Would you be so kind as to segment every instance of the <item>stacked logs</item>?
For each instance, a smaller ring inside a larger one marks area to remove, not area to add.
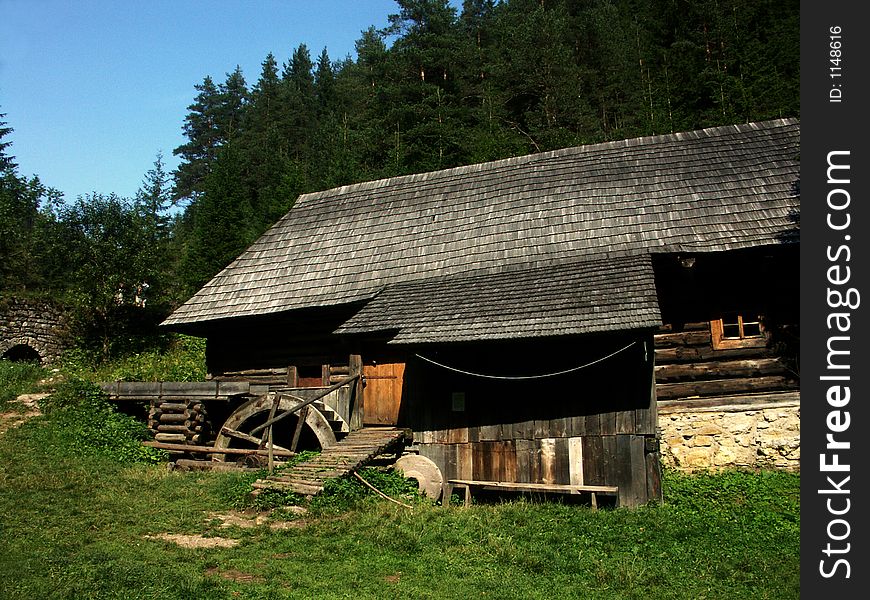
[[[154,434],[154,439],[159,442],[197,445],[209,442],[210,428],[204,404],[200,401],[196,400],[173,399],[152,401],[150,407],[148,415],[148,426]]]

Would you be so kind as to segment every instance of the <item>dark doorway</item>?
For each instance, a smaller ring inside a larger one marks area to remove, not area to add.
[[[3,359],[19,362],[41,362],[41,357],[39,353],[29,345],[23,344],[18,344],[8,349],[2,356]]]

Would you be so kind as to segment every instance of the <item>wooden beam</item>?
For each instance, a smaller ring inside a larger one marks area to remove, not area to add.
[[[788,392],[777,392],[766,394],[755,394],[735,396],[727,395],[713,397],[667,400],[659,400],[658,405],[658,413],[665,414],[703,409],[710,409],[714,410],[718,407],[736,407],[744,410],[761,409],[782,404],[800,404],[800,391],[790,391]]]
[[[349,426],[352,431],[363,428],[364,412],[364,404],[363,400],[364,392],[363,369],[362,355],[354,354],[349,355],[349,376],[353,377],[357,377],[356,383],[353,389],[352,401],[350,409],[350,413]]]
[[[711,332],[708,328],[706,331],[695,331],[657,334],[653,337],[656,348],[662,348],[680,346],[699,346],[712,344]]]
[[[756,377],[766,375],[780,375],[789,372],[778,358],[761,358],[759,359],[751,359],[701,362],[685,364],[678,363],[663,365],[657,365],[655,369],[656,381],[660,383],[666,383],[684,381],[697,381],[709,379],[718,379],[742,377]]]
[[[799,382],[790,379],[782,376],[763,376],[759,377],[724,379],[690,382],[657,384],[656,390],[657,399],[662,400],[709,396],[717,396],[744,393],[749,394],[754,392],[771,391],[785,391],[799,388]]]
[[[710,346],[693,347],[655,348],[655,359],[657,364],[663,364],[677,362],[690,362],[744,358],[758,358],[772,356],[771,350],[767,348],[748,348],[715,350]]]
[[[454,485],[470,485],[481,489],[498,490],[532,491],[543,492],[570,493],[593,492],[605,494],[618,494],[619,486],[589,485],[553,484],[537,483],[524,483],[491,481],[450,479],[448,482]]]
[[[272,428],[271,426],[264,431],[259,443],[258,446],[259,449],[264,449],[266,445],[270,438]],[[280,398],[277,394],[273,399],[272,405],[269,414],[268,419],[272,419],[275,415],[280,404]]]
[[[260,438],[226,427],[222,427],[221,432],[222,434],[249,442],[257,446],[259,451],[263,449],[259,447],[261,441]],[[274,446],[275,450],[290,452],[288,449],[280,446]]]
[[[259,469],[238,466],[234,463],[218,462],[203,460],[180,459],[175,461],[175,467],[181,470],[196,471],[203,471],[207,470],[212,471],[256,471]]]
[[[252,435],[257,433],[294,413],[324,397],[335,390],[358,379],[359,375],[353,375],[345,379],[322,390],[313,396],[287,411],[268,420],[259,426],[254,428],[251,432]]]
[[[304,424],[307,417],[310,406],[305,406],[299,413],[299,417],[296,425],[291,444],[290,451],[295,453],[296,451]],[[270,428],[271,433],[272,428]]]
[[[215,448],[211,446],[205,446],[167,443],[155,441],[144,441],[141,445],[170,451],[194,453],[216,454],[263,455],[267,455],[267,450],[251,449],[223,448]],[[291,457],[296,454],[285,450],[279,450],[275,449],[275,456]]]

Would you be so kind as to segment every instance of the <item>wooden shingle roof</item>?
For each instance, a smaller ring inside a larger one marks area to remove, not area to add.
[[[291,211],[164,322],[168,325],[196,324],[220,319],[268,314],[302,308],[343,304],[375,298],[368,312],[376,322],[384,316],[377,308],[404,289],[412,303],[424,280],[432,279],[433,290],[448,290],[451,279],[579,263],[607,265],[603,259],[663,252],[708,252],[795,241],[799,206],[799,121],[778,120],[577,147],[453,169],[363,183],[301,196]],[[364,325],[357,318],[346,325],[358,329]],[[571,275],[589,272],[576,265]]]
[[[390,343],[456,342],[597,333],[605,331],[656,327],[661,324],[651,257],[647,254],[634,256],[568,263],[538,268],[507,269],[496,273],[427,279],[388,286],[335,332],[341,334],[391,332]]]

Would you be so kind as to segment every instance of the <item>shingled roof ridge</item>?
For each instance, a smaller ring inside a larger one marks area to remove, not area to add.
[[[798,118],[781,118],[770,120],[710,127],[697,130],[645,136],[574,146],[539,153],[522,155],[449,168],[365,181],[308,193],[299,196],[295,206],[347,195],[357,192],[371,192],[379,188],[418,184],[436,177],[453,177],[512,166],[526,165],[581,154],[590,154],[601,151],[618,150],[636,146],[654,146],[667,142],[716,137],[792,126],[800,123]]]
[[[394,289],[409,286],[461,279],[483,279],[544,269],[553,270],[576,268],[597,264],[606,261],[634,266],[640,264],[644,265],[651,262],[651,256],[655,253],[648,248],[639,250],[603,251],[577,257],[566,257],[562,256],[546,258],[538,257],[528,260],[519,260],[501,263],[487,267],[474,267],[445,274],[422,273],[418,276],[409,276],[401,280],[380,285],[373,295],[374,298],[388,288]]]

